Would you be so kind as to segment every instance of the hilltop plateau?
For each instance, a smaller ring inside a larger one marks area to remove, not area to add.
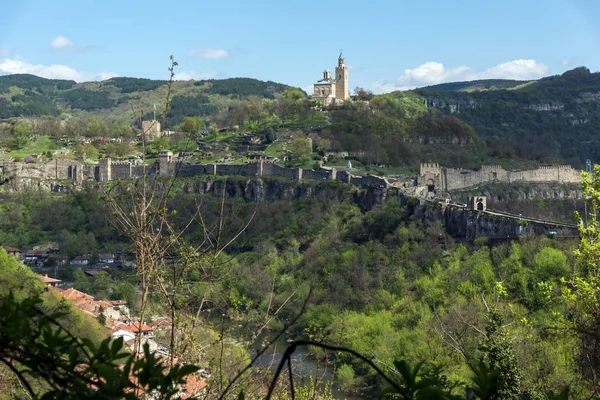
[[[162,129],[179,129],[185,117],[197,117],[208,130],[209,125],[216,131],[237,130],[226,137],[271,133],[264,154],[283,159],[285,144],[276,140],[278,130],[289,141],[289,129],[302,129],[312,140],[312,156],[303,158],[298,164],[307,165],[329,152],[349,154],[349,158],[369,166],[398,167],[414,167],[421,161],[437,162],[448,167],[478,168],[483,164],[496,164],[513,169],[534,168],[539,165],[569,164],[582,169],[586,159],[600,160],[600,143],[595,134],[600,124],[600,74],[581,67],[562,74],[532,81],[503,80],[499,79],[446,83],[412,90],[373,95],[358,87],[353,97],[341,106],[325,109],[299,89],[280,83],[244,78],[173,82],[170,107]],[[151,119],[154,103],[161,114],[167,95],[167,81],[136,78],[113,78],[103,81],[77,83],[73,81],[44,79],[31,75],[0,75],[0,119],[50,117],[75,124],[76,135],[84,133],[88,137],[101,137],[102,128],[88,129],[92,118],[104,124],[138,129],[135,113],[142,109],[144,119]]]

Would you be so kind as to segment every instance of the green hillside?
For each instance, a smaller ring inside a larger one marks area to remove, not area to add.
[[[360,100],[346,102],[343,107],[323,110],[303,92],[281,83],[245,78],[172,82],[168,114],[163,113],[167,90],[167,81],[133,78],[113,78],[105,81],[77,83],[70,81],[44,79],[30,75],[0,76],[0,118],[49,116],[69,121],[64,134],[71,137],[84,133],[87,137],[122,136],[121,132],[131,132],[141,112],[144,118],[151,118],[156,103],[159,115],[166,117],[166,128],[178,126],[185,117],[199,117],[212,132],[239,126],[238,134],[249,132],[263,135],[270,131],[304,129],[313,136],[313,155],[305,155],[304,161],[317,160],[329,151],[354,153],[357,160],[366,165],[415,166],[421,161],[438,162],[447,166],[476,168],[483,164],[499,164],[509,168],[561,163],[582,167],[587,159],[600,160],[600,141],[596,134],[600,124],[600,73],[592,73],[584,66],[562,74],[533,81],[502,80],[498,79],[448,83],[407,91],[400,91],[374,96],[367,102]],[[36,136],[57,136],[55,126],[44,131],[37,127]],[[4,135],[5,147],[15,146],[10,135]],[[95,119],[105,124],[103,129],[93,129]],[[281,148],[276,156],[283,157],[283,143],[274,143]]]
[[[136,119],[132,111],[132,104],[136,110],[140,108],[147,114],[152,112],[154,104],[160,105],[165,103],[167,92],[167,81],[138,78],[113,78],[99,82],[88,82],[78,83],[71,81],[46,79],[31,75],[19,74],[15,75],[0,76],[0,119],[17,117],[58,116],[64,113],[74,116],[93,116],[106,122],[131,123]],[[171,98],[172,103],[168,118],[173,125],[180,123],[185,116],[210,116],[216,114],[220,106],[232,100],[246,99],[252,96],[270,99],[292,87],[271,81],[266,82],[248,78],[232,78],[220,80],[180,81],[173,82]]]
[[[494,90],[514,88],[527,83],[529,81],[524,81],[500,79],[489,79],[485,80],[480,80],[460,82],[455,82],[445,83],[429,86],[423,89],[431,90],[452,91],[477,91]]]
[[[521,85],[509,90],[477,91],[467,92],[462,90],[465,86],[455,85],[455,90],[449,90],[449,86],[421,88],[414,91],[428,107],[456,117],[471,126],[481,140],[489,157],[530,159],[542,163],[552,163],[561,162],[581,167],[588,158],[596,161],[600,160],[600,142],[597,133],[600,122],[600,73],[592,73],[584,66],[557,76],[547,77],[526,85]]]

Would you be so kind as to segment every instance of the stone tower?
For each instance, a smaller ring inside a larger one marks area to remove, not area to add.
[[[335,91],[336,89],[335,97],[341,101],[345,100],[349,98],[348,73],[348,68],[344,64],[344,59],[341,51],[338,60],[338,65],[335,71],[336,75],[335,78],[336,86]]]

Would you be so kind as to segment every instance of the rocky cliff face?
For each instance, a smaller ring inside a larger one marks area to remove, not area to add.
[[[512,184],[490,184],[468,190],[450,192],[451,198],[457,202],[466,203],[471,196],[487,196],[487,208],[548,220],[571,223],[575,223],[574,211],[578,211],[583,216],[586,211],[586,207],[579,184],[539,183],[514,183]]]
[[[486,237],[492,239],[502,239],[515,238],[529,234],[539,236],[547,235],[551,231],[556,231],[560,237],[576,237],[578,233],[576,229],[563,227],[559,227],[550,223],[533,223],[505,217],[486,214],[458,208],[448,207],[444,212],[443,219],[446,230],[453,236],[473,240],[480,237]]]
[[[64,192],[77,189],[77,187],[74,182],[65,182],[47,179],[25,178],[9,178],[2,181],[0,178],[0,191],[9,192]]]
[[[461,109],[472,109],[476,108],[480,105],[476,100],[472,98],[468,98],[460,100],[454,99],[447,99],[435,97],[425,97],[421,99],[427,108],[444,109],[448,109],[452,114],[456,113],[460,113]]]
[[[297,182],[284,179],[260,178],[241,178],[237,178],[213,180],[209,179],[197,179],[186,182],[183,186],[183,190],[188,193],[210,194],[221,197],[232,198],[242,198],[247,201],[258,201],[299,200],[311,198],[330,202],[353,201],[364,210],[369,210],[387,198],[389,190],[372,187],[368,188],[349,185],[333,181],[305,181]],[[388,189],[395,194],[397,189]]]
[[[544,199],[567,200],[582,199],[582,194],[580,186],[576,184],[540,183],[513,183],[509,184],[489,184],[467,190],[458,190],[450,192],[451,197],[457,201],[466,202],[468,197],[480,195],[488,196],[488,204],[511,201],[520,201]]]

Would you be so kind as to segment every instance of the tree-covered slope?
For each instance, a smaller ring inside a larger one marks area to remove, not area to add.
[[[460,82],[453,82],[445,83],[429,86],[423,89],[431,90],[452,91],[475,91],[494,90],[514,88],[527,83],[529,81],[524,81],[501,79],[489,79],[485,80],[480,80]]]
[[[0,75],[0,118],[43,116],[58,116],[63,112],[71,114],[93,114],[99,118],[112,122],[131,122],[136,118],[131,111],[132,104],[137,108],[141,107],[146,114],[151,113],[154,104],[164,104],[167,94],[167,81],[125,77],[113,78],[104,81],[76,83],[72,81],[46,79],[31,75]],[[171,107],[168,117],[173,124],[179,123],[186,116],[209,116],[217,113],[221,104],[234,99],[245,99],[251,96],[269,99],[291,87],[283,84],[270,81],[266,82],[249,78],[232,78],[223,80],[177,81],[172,84]]]
[[[586,68],[580,67],[558,76],[547,77],[530,83],[503,90],[473,91],[464,91],[465,85],[449,84],[413,90],[428,107],[453,115],[471,126],[487,148],[488,155],[492,157],[519,158],[534,160],[544,163],[552,163],[561,162],[581,166],[588,157],[594,160],[600,160],[600,141],[596,134],[600,125],[600,73],[592,73]]]

